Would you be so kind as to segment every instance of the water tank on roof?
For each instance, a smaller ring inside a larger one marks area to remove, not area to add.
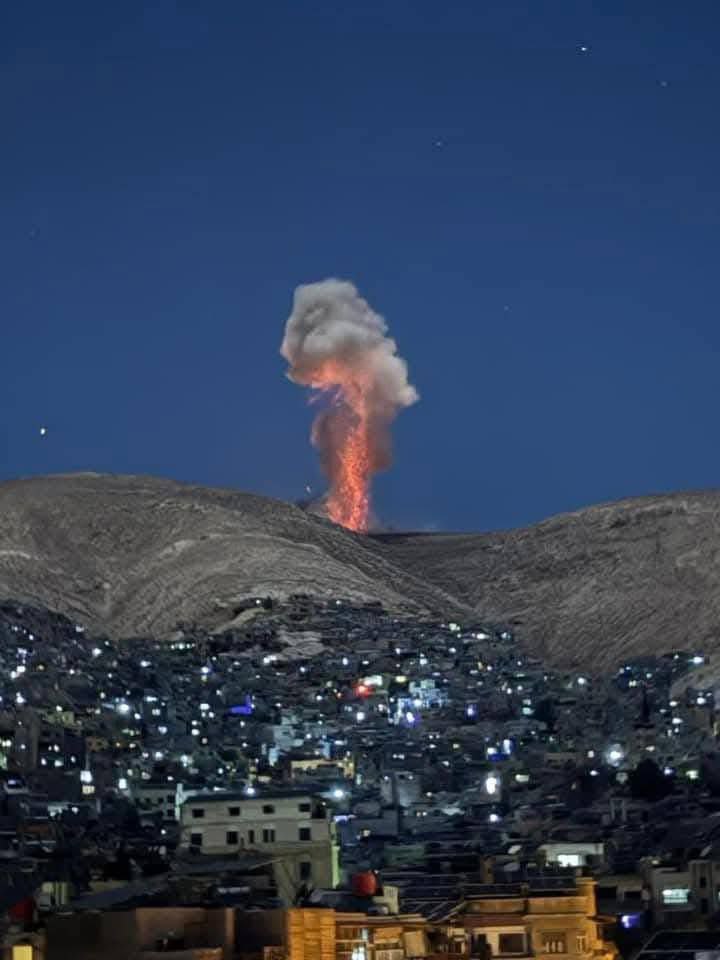
[[[370,870],[353,875],[351,882],[351,887],[354,894],[361,897],[373,897],[377,892],[378,886],[376,874]]]

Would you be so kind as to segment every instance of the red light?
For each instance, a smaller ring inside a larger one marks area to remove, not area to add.
[[[356,686],[356,694],[359,696],[366,696],[370,693],[368,688],[365,684],[361,683]]]

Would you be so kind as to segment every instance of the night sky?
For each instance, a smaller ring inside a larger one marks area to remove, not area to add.
[[[308,436],[312,414],[302,389],[286,381],[278,350],[295,285],[332,276],[350,279],[388,322],[422,398],[396,422],[396,465],[376,483],[376,510],[385,523],[416,528],[485,529],[519,525],[597,501],[650,492],[720,485],[718,270],[720,211],[720,6],[717,2],[512,0],[287,0],[25,3],[3,5],[0,23],[0,184],[0,478],[80,470],[149,473],[294,499],[323,484]]]

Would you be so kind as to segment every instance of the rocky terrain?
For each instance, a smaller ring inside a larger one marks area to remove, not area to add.
[[[419,534],[387,535],[379,538],[392,549],[393,560],[483,612],[488,619],[509,622],[532,649],[548,661],[585,670],[614,667],[629,658],[679,649],[709,652],[720,648],[720,490],[626,499],[561,515],[525,529],[478,535]]]
[[[614,667],[632,657],[678,649],[711,652],[720,646],[720,492],[709,491],[630,499],[559,516],[528,528],[489,534],[391,534],[368,537],[354,535],[301,508],[259,496],[150,478],[84,474],[30,479],[0,484],[0,595],[60,611],[92,629],[119,637],[172,634],[179,623],[195,623],[212,631],[231,624],[244,597],[304,592],[356,600],[379,599],[391,610],[432,613],[510,624],[525,646],[553,663],[589,670]]]
[[[387,549],[289,504],[236,491],[193,486],[154,478],[85,474],[27,479],[0,484],[0,596],[61,611],[91,629],[120,637],[171,634],[181,621],[216,630],[234,619],[236,605],[247,596],[284,595],[300,591],[355,600],[378,599],[392,609],[423,612],[444,610],[468,613],[464,606],[386,559]]]

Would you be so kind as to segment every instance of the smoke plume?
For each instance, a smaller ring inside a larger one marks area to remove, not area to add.
[[[287,322],[280,352],[289,363],[288,378],[319,392],[328,400],[314,420],[311,440],[319,451],[322,466],[330,485],[326,503],[327,514],[334,521],[355,531],[367,530],[370,512],[370,489],[373,475],[389,466],[392,459],[390,427],[399,411],[417,401],[418,394],[407,378],[407,364],[397,354],[395,341],[387,336],[387,323],[361,298],[353,283],[332,279],[298,286],[295,291],[292,312]]]

